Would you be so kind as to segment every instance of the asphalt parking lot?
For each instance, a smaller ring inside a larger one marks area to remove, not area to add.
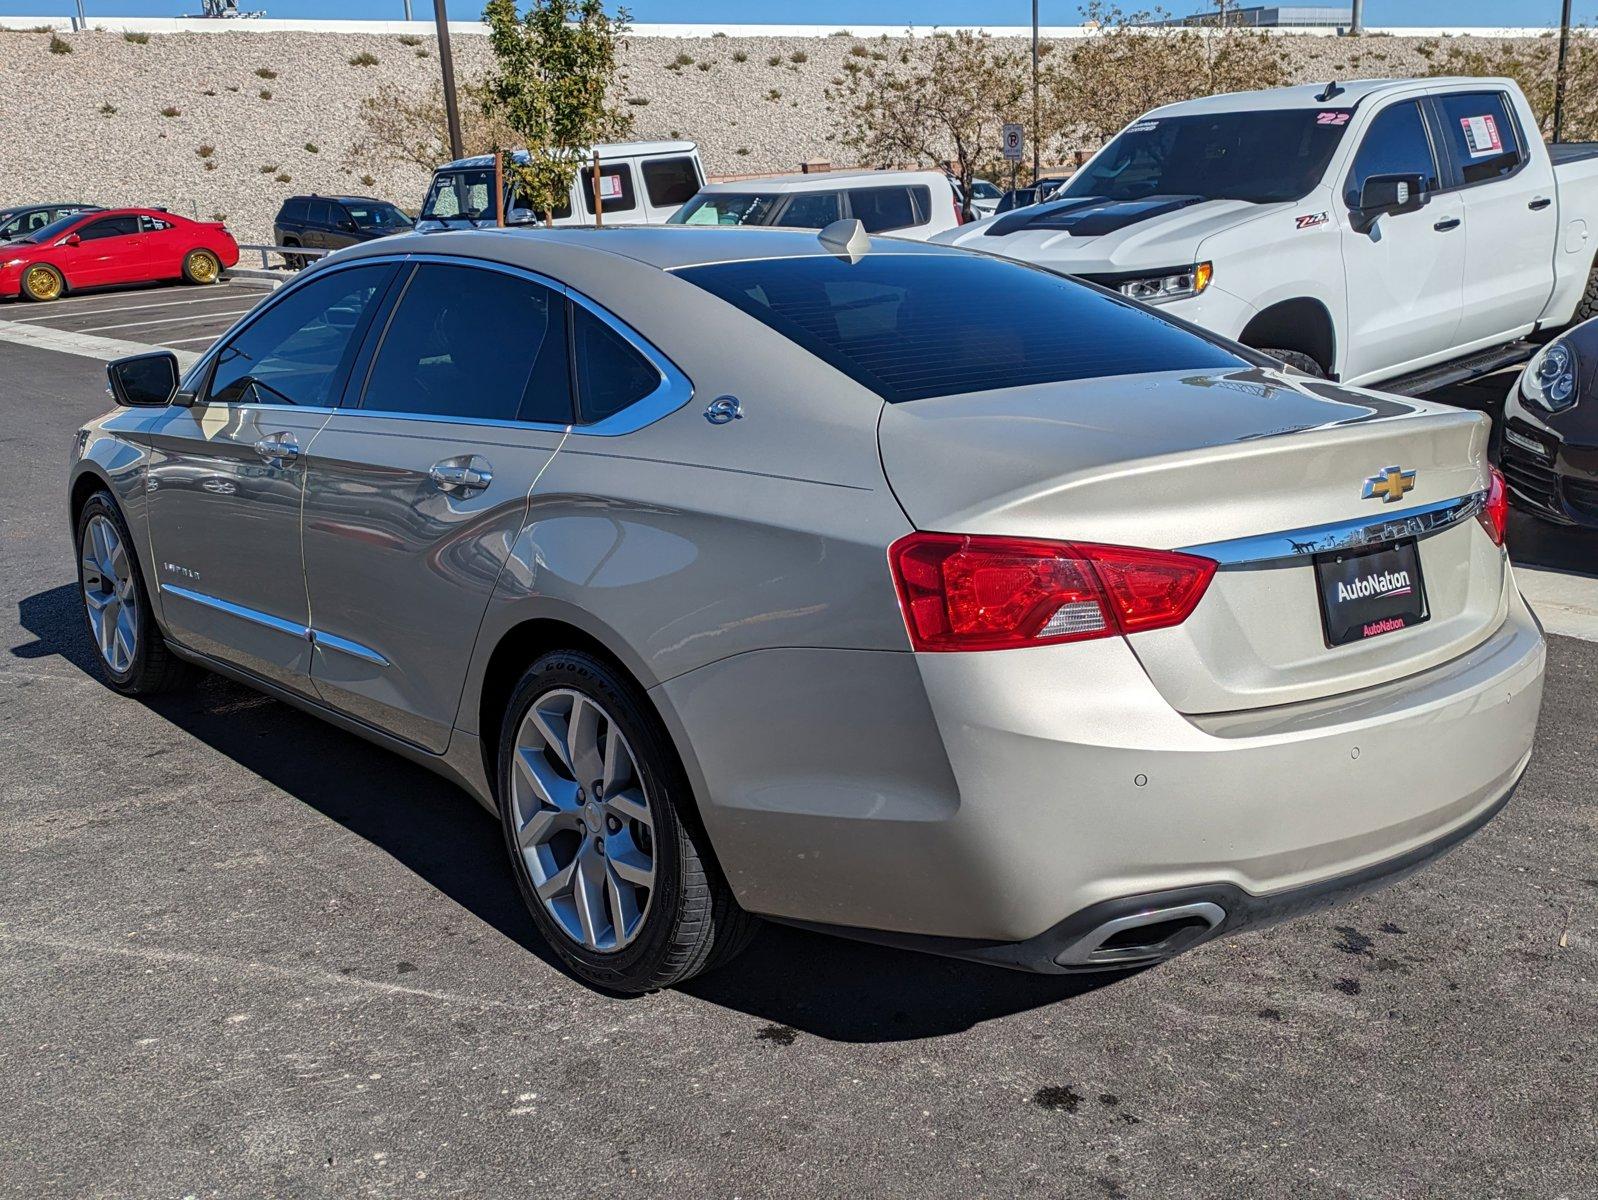
[[[105,407],[103,372],[84,337],[197,349],[252,299],[223,286],[80,298],[51,308],[0,305],[0,320],[75,336],[70,354],[0,329],[0,917],[0,1196],[564,1196],[1589,1197],[1598,1189],[1598,643],[1555,635],[1538,749],[1521,791],[1497,822],[1426,872],[1345,909],[1219,943],[1141,975],[1060,980],[1027,976],[770,928],[743,959],[680,990],[624,1001],[599,996],[561,974],[539,943],[505,866],[498,828],[470,799],[421,769],[222,679],[152,704],[123,699],[99,684],[79,614],[61,485],[72,430]],[[1594,542],[1515,522],[1515,556],[1589,596],[1598,565]],[[165,309],[119,310],[133,301],[198,305],[166,325]]]

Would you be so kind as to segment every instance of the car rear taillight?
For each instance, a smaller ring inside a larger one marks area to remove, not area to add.
[[[913,648],[924,652],[1004,649],[1078,641],[1156,629],[1183,623],[1200,601],[1217,567],[1212,560],[1174,552],[1028,539],[915,532],[900,539],[889,548],[889,560]]]
[[[1509,509],[1509,501],[1505,478],[1496,467],[1490,470],[1490,481],[1484,506],[1479,515],[1479,520],[1495,545],[1502,546],[1505,539]]]

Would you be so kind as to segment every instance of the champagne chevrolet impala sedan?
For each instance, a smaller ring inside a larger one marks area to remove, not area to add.
[[[666,986],[729,958],[763,918],[1046,973],[1136,966],[1367,891],[1410,872],[1483,826],[1505,805],[1528,763],[1542,690],[1545,642],[1506,565],[1504,484],[1488,463],[1484,417],[1289,374],[1261,356],[1089,285],[985,254],[881,238],[846,220],[817,233],[764,229],[479,230],[392,238],[333,254],[259,305],[182,376],[165,353],[122,360],[109,371],[117,408],[80,430],[67,485],[86,619],[110,685],[136,695],[182,684],[196,665],[234,677],[445,774],[498,814],[517,879],[538,929],[580,978],[623,993]]]

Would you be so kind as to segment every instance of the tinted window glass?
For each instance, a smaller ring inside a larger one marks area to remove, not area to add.
[[[139,217],[130,215],[102,219],[90,223],[85,227],[77,231],[83,241],[130,235],[139,232]]]
[[[740,225],[762,225],[767,224],[782,198],[777,195],[745,193],[718,193],[701,194],[693,198],[669,218],[667,223],[674,224],[733,226]]]
[[[798,193],[791,198],[779,219],[781,225],[794,228],[821,229],[841,218],[841,194],[834,192]]]
[[[138,221],[138,228],[140,232],[149,233],[157,232],[172,228],[172,223],[147,216],[139,216]]]
[[[320,226],[332,226],[336,216],[333,206],[325,201],[311,201],[310,206],[310,222]]]
[[[304,199],[291,199],[285,203],[281,219],[286,222],[303,223],[308,220],[309,208],[309,202]]]
[[[662,382],[660,372],[606,323],[579,305],[573,305],[573,326],[575,355],[579,384],[579,403],[582,420],[586,422],[598,421],[624,409],[654,392]]]
[[[537,283],[497,271],[460,266],[424,265],[416,270],[396,307],[366,383],[362,408],[462,419],[527,420],[567,425],[571,419],[563,298]]]
[[[1263,203],[1300,199],[1319,183],[1349,121],[1351,109],[1305,109],[1140,119],[1121,133],[1064,187],[1063,196],[1132,200],[1153,196],[1196,196],[1204,199],[1227,198]]]
[[[885,232],[918,224],[910,189],[905,187],[877,188],[851,189],[848,194],[851,216],[861,221],[868,232]]]
[[[472,168],[435,174],[421,214],[424,219],[446,220],[459,217],[470,218],[492,217],[492,190],[493,172],[491,168]]]
[[[1418,102],[1410,101],[1391,106],[1377,115],[1364,135],[1345,189],[1345,201],[1351,208],[1358,207],[1363,183],[1373,174],[1416,173],[1426,177],[1426,191],[1435,191],[1439,184],[1436,165]]]
[[[338,399],[333,390],[360,337],[374,299],[393,271],[384,264],[342,270],[306,283],[274,303],[220,351],[208,393],[212,403],[243,402],[330,407]]]
[[[380,202],[346,202],[343,206],[344,212],[359,227],[365,229],[393,229],[409,227],[411,223],[409,218],[393,205]]]
[[[1481,92],[1438,96],[1437,100],[1455,159],[1459,165],[1464,185],[1488,182],[1513,172],[1522,161],[1518,130],[1501,92]]]
[[[636,207],[636,199],[631,168],[625,163],[607,166],[601,163],[599,189],[604,212],[617,212],[630,210]],[[586,209],[591,214],[595,212],[593,172],[591,166],[584,168],[579,177],[579,187],[583,195]]]
[[[1068,380],[1163,371],[1232,369],[1248,365],[1238,357],[1149,311],[1049,272],[989,256],[880,254],[852,263],[831,255],[720,264],[680,270],[679,275],[740,308],[891,402]]]
[[[694,160],[691,156],[647,161],[640,166],[649,203],[653,206],[675,208],[692,198],[700,186],[699,174]]]
[[[81,214],[74,214],[63,218],[30,233],[21,234],[15,238],[16,244],[42,244],[60,237],[81,221]]]

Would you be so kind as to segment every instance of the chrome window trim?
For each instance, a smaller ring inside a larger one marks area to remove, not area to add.
[[[565,288],[566,295],[576,304],[604,323],[660,372],[661,381],[655,390],[626,407],[599,421],[589,424],[578,423],[569,428],[572,434],[602,437],[614,437],[636,432],[681,409],[690,403],[694,394],[694,385],[664,354],[618,318],[592,300],[570,288]],[[578,385],[579,415],[581,390],[576,378],[572,381]]]
[[[1364,517],[1328,524],[1185,547],[1179,552],[1213,559],[1224,569],[1241,569],[1301,561],[1315,555],[1355,549],[1405,538],[1424,539],[1479,514],[1485,508],[1486,492],[1477,492],[1461,497],[1411,509],[1385,517],[1375,518]]]

